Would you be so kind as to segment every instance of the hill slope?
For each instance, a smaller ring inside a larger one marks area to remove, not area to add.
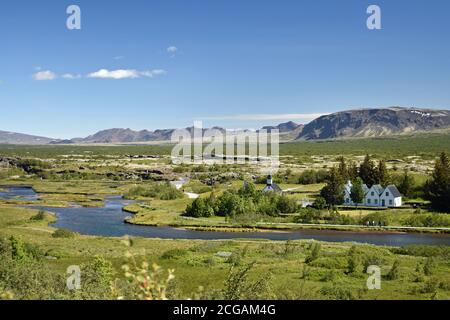
[[[344,138],[355,137],[374,137],[412,133],[418,131],[430,131],[450,127],[450,110],[441,110],[410,108],[390,107],[392,108],[368,109],[350,110],[323,116],[316,119],[305,126],[297,138],[306,140]]]
[[[43,137],[37,136],[18,133],[4,131],[0,131],[0,144],[26,144],[30,145],[41,144],[47,144],[53,141],[54,141],[54,139]]]

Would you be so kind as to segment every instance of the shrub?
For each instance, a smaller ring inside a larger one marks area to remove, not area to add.
[[[71,238],[75,237],[77,233],[74,232],[70,230],[62,228],[61,228],[59,229],[58,229],[52,233],[52,237],[57,238]]]
[[[330,299],[337,300],[356,300],[357,296],[349,289],[341,286],[326,286],[322,288],[321,288],[319,292]]]
[[[224,284],[224,288],[221,293],[221,298],[224,300],[244,300],[251,299],[253,300],[267,298],[271,297],[271,291],[269,285],[271,278],[271,273],[266,273],[264,277],[260,277],[255,281],[251,281],[248,279],[250,271],[255,266],[255,262],[252,263],[240,266],[235,265],[233,264],[230,269]]]
[[[432,257],[428,257],[425,262],[423,270],[425,275],[430,276],[434,273],[434,270],[436,266],[435,259]]]
[[[321,244],[317,242],[313,242],[310,247],[309,249],[309,253],[306,258],[305,261],[305,263],[310,263],[315,260],[319,257],[321,248]]]
[[[450,259],[450,247],[446,246],[438,246],[416,245],[409,245],[404,247],[392,248],[390,249],[393,253],[398,254],[414,256],[431,257],[440,257],[446,259]]]
[[[418,215],[418,214],[410,216],[403,221],[403,225],[415,227],[449,227],[450,225],[450,218],[448,215],[442,214],[432,213],[434,214]]]
[[[111,262],[99,256],[96,256],[93,261],[90,262],[81,266],[81,275],[82,273],[81,282],[82,290],[80,293],[82,299],[112,299],[111,287],[115,272],[111,263]]]
[[[436,278],[431,278],[427,280],[420,290],[421,293],[436,293],[440,285],[440,281]]]
[[[209,205],[205,199],[201,198],[196,198],[186,209],[186,215],[189,216],[198,218],[201,217],[211,217],[214,213],[214,209]]]
[[[313,205],[314,208],[319,210],[323,210],[327,208],[327,204],[325,198],[319,196],[319,197],[316,198]]]
[[[315,184],[324,182],[327,179],[328,173],[326,170],[317,170],[319,171],[313,170],[307,170],[303,172],[302,172],[300,176],[299,175],[298,183],[301,184]]]
[[[394,280],[398,279],[400,273],[399,264],[399,260],[395,260],[395,261],[392,267],[386,277],[389,280]]]
[[[37,214],[31,217],[30,220],[35,221],[41,221],[45,219],[46,215],[45,211],[40,210]]]
[[[390,222],[389,215],[383,212],[375,212],[370,214],[369,214],[362,218],[361,222],[362,224],[366,224],[368,222],[372,223],[371,222],[375,221],[375,224],[379,225],[383,225],[385,226],[389,225]]]
[[[332,257],[334,258],[328,257],[319,257],[319,258],[311,263],[310,262],[310,266],[329,269],[346,269],[347,267],[347,260],[343,257]]]
[[[177,259],[185,255],[186,255],[187,251],[182,249],[173,249],[165,252],[161,255],[161,259],[169,260],[172,259]]]
[[[125,196],[126,198],[133,199],[139,197],[145,197],[156,198],[162,200],[172,200],[184,197],[183,193],[174,186],[168,182],[154,182],[149,184],[138,186],[131,188]]]

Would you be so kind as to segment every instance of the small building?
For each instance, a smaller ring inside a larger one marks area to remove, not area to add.
[[[278,185],[273,182],[273,178],[272,175],[269,175],[267,179],[266,185],[264,189],[261,191],[266,192],[274,192],[281,193],[282,191],[282,190]]]
[[[386,187],[386,188],[383,192],[380,197],[381,204],[384,208],[384,206],[393,207],[398,207],[402,206],[402,198],[401,194],[395,185],[390,185]]]
[[[380,200],[380,196],[384,190],[382,186],[378,184],[374,185],[370,188],[369,189],[364,198],[364,205],[369,206],[374,206],[376,207],[381,206]]]
[[[344,186],[344,205],[361,205],[373,207],[402,207],[402,197],[399,191],[395,185],[390,185],[385,188],[378,184],[373,186],[369,189],[364,183],[362,186],[364,193],[364,198],[362,203],[355,204],[351,198],[351,194],[352,184],[350,180]]]

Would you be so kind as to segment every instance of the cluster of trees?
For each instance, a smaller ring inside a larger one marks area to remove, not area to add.
[[[185,214],[192,217],[209,217],[214,215],[219,216],[225,216],[229,217],[244,214],[254,213],[272,216],[275,216],[281,213],[294,213],[300,208],[295,200],[291,199],[286,196],[271,192],[264,193],[256,189],[254,183],[248,183],[237,191],[233,190],[229,190],[218,196],[212,193],[206,198],[198,198],[194,200],[192,204],[188,205]]]
[[[450,162],[449,158],[447,154],[443,152],[437,160],[435,166],[431,179],[426,182],[425,187],[425,195],[427,199],[431,201],[432,207],[436,210],[446,212],[450,212]]]
[[[333,206],[342,204],[344,201],[343,186],[347,180],[353,181],[352,196],[352,201],[356,203],[361,203],[364,196],[362,185],[366,184],[369,188],[376,184],[386,185],[390,182],[390,177],[384,160],[380,160],[377,165],[374,160],[367,154],[364,160],[358,167],[355,162],[347,163],[344,157],[340,157],[338,166],[332,168],[329,173],[327,179],[327,184],[321,191],[321,195],[329,205]]]
[[[352,201],[355,203],[361,203],[364,196],[362,185],[364,182],[369,188],[375,184],[388,185],[396,180],[399,191],[406,197],[411,197],[418,194],[422,195],[430,201],[433,209],[444,212],[450,212],[450,160],[447,154],[443,152],[436,161],[434,169],[431,178],[423,185],[417,186],[414,179],[406,169],[401,177],[393,177],[387,170],[385,162],[381,160],[376,164],[368,154],[358,168],[353,162],[348,165],[342,156],[339,160],[339,165],[331,169],[328,174],[327,180],[327,184],[321,191],[321,196],[329,206],[339,205],[343,203],[343,186],[348,179],[354,183],[351,192]]]

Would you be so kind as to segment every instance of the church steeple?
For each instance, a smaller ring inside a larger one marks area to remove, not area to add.
[[[267,186],[272,186],[273,182],[273,180],[272,175],[268,175],[267,180]]]

